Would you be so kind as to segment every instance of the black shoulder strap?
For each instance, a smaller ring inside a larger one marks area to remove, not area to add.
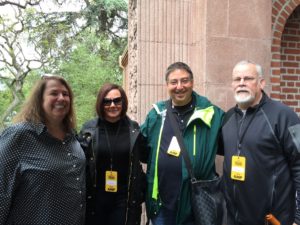
[[[169,117],[171,126],[172,126],[174,132],[178,142],[184,159],[187,167],[187,169],[191,178],[191,179],[195,179],[195,178],[192,165],[186,148],[184,144],[183,138],[178,126],[178,124],[174,117],[174,115],[172,112],[171,101],[166,101],[167,111],[167,116]]]

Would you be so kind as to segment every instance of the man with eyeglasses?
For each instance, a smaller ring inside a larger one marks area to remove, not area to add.
[[[204,180],[213,178],[215,175],[215,158],[217,149],[217,145],[223,112],[222,110],[214,105],[206,98],[197,94],[193,89],[194,81],[193,74],[190,68],[187,64],[181,62],[177,62],[172,64],[168,67],[165,75],[166,85],[170,98],[166,101],[161,101],[153,105],[153,109],[149,112],[145,121],[141,128],[150,148],[150,153],[147,168],[148,184],[146,199],[146,204],[147,214],[153,225],[190,225],[194,224],[194,219],[192,214],[190,198],[191,193],[190,184],[190,179],[182,155],[182,149],[180,149],[178,142],[167,115],[167,104],[171,104],[171,112],[175,117],[178,126],[182,134],[194,171],[196,178]]]
[[[227,206],[227,225],[251,225],[274,224],[267,221],[271,218],[275,218],[283,225],[300,224],[300,213],[299,208],[295,205],[299,202],[300,186],[300,119],[292,109],[281,103],[270,99],[263,90],[266,82],[263,77],[263,70],[261,66],[253,62],[247,61],[241,61],[234,66],[232,77],[232,85],[236,106],[229,110],[225,115],[222,128],[222,134],[223,146],[220,152],[224,154],[224,167],[223,176],[225,195]]]

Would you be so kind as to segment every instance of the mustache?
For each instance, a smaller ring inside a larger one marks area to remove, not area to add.
[[[236,93],[245,92],[250,92],[250,90],[245,88],[240,88],[235,91]]]
[[[185,93],[185,90],[176,90],[175,92],[176,94]]]

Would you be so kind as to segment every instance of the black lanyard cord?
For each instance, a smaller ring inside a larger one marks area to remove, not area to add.
[[[110,141],[109,136],[106,125],[104,123],[105,134],[108,147],[110,155],[110,167],[111,171],[113,167],[113,147],[115,146],[112,146]],[[116,143],[119,133],[121,125],[121,121],[120,120],[118,126],[117,131],[114,138],[113,143],[114,144]]]
[[[241,145],[241,144],[246,133],[249,127],[256,115],[256,114],[258,111],[260,107],[260,104],[255,110],[252,116],[243,133],[242,134],[241,136],[240,134],[240,130],[242,128],[242,124],[239,128],[238,122],[239,124],[238,120],[237,115],[236,113],[237,126],[239,129],[237,129],[237,134],[238,140],[237,147],[238,155],[240,155]],[[246,117],[246,115],[247,111],[246,110],[244,117]]]

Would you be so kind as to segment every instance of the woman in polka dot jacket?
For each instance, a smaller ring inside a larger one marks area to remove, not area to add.
[[[123,89],[119,85],[111,84],[105,84],[100,90],[97,97],[96,106],[96,110],[98,117],[85,123],[80,133],[81,143],[86,154],[87,160],[87,202],[86,225],[139,225],[141,218],[141,204],[144,200],[144,191],[146,184],[145,175],[142,170],[141,161],[145,162],[147,157],[146,155],[145,142],[140,132],[138,124],[127,117],[126,115],[128,104],[127,97]]]
[[[37,82],[28,100],[15,119],[16,123],[4,130],[0,137],[0,224],[11,225],[78,225],[84,224],[85,208],[85,155],[73,131],[75,127],[75,117],[73,107],[73,95],[70,87],[64,79],[58,76],[53,75],[51,76],[45,76]]]

